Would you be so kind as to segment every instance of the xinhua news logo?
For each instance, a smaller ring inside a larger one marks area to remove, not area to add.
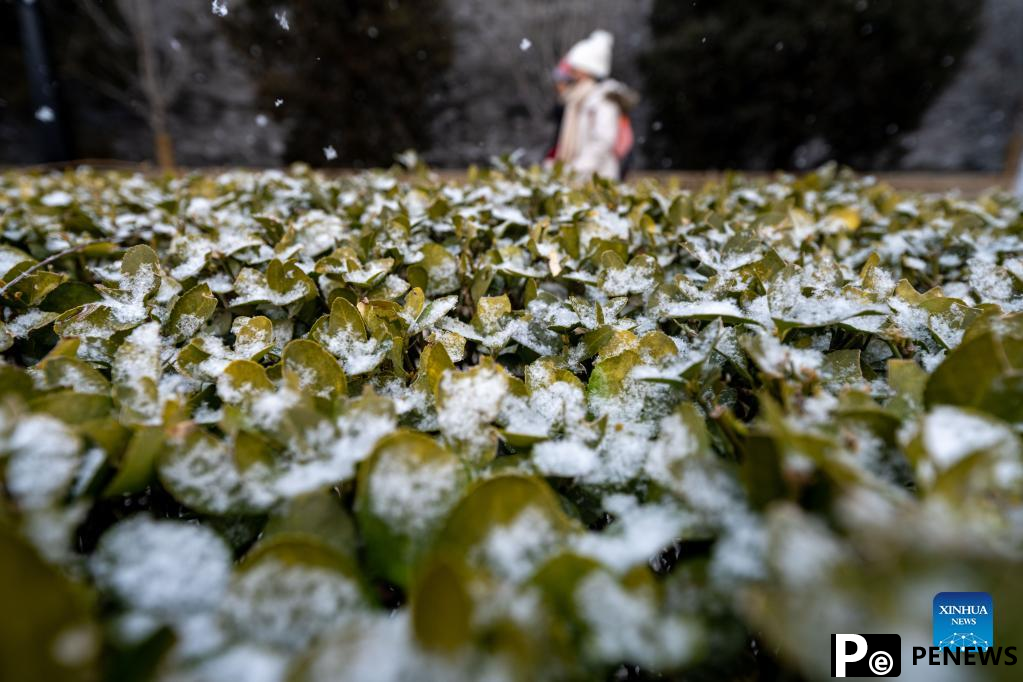
[[[914,646],[912,650],[912,665],[945,665],[968,666],[1017,665],[1016,646],[1001,647],[994,644],[994,607],[991,595],[985,592],[941,592],[934,597],[932,614],[933,634],[933,645],[927,648]]]
[[[964,650],[968,649],[985,650],[994,646],[993,620],[993,600],[988,592],[941,592],[934,596],[932,618],[934,647]]]
[[[853,677],[898,677],[901,673],[901,637],[896,634],[831,634],[831,656],[832,666],[831,675],[836,678]]]

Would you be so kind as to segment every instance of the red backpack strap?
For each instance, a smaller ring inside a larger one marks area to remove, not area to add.
[[[635,139],[630,117],[624,112],[619,115],[618,122],[618,128],[614,148],[614,155],[620,160],[624,159],[633,148]]]

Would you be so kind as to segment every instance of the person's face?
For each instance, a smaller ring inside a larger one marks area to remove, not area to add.
[[[555,79],[555,88],[559,97],[563,97],[567,91],[571,89],[576,84],[585,80],[592,80],[591,76],[584,72],[574,68],[570,68],[564,76]]]
[[[571,80],[571,84],[585,80],[592,80],[591,76],[585,72],[572,67],[570,68]]]

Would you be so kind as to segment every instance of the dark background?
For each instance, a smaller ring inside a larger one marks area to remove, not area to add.
[[[184,165],[277,165],[293,161],[349,167],[389,165],[399,151],[415,147],[434,166],[460,167],[522,148],[527,161],[539,160],[554,134],[549,70],[570,45],[597,27],[615,33],[615,76],[641,91],[644,100],[634,114],[640,168],[802,169],[833,159],[860,169],[1003,170],[1023,132],[1023,0],[357,0],[37,0],[26,10],[23,0],[0,0],[0,164],[36,163],[60,157],[174,161]],[[51,121],[31,93],[28,72],[41,66],[25,49],[24,12],[39,18],[46,37],[51,86],[60,90]],[[63,151],[53,150],[62,130],[67,141]]]

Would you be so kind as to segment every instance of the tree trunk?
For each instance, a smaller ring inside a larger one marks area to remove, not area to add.
[[[172,138],[168,132],[164,131],[154,133],[156,161],[161,169],[172,169],[175,165],[175,158]]]
[[[153,21],[150,0],[134,0],[136,30],[135,35],[140,69],[142,77],[142,88],[148,102],[150,126],[154,137],[154,151],[157,163],[161,169],[172,169],[175,164],[172,138],[168,130],[166,104],[158,72],[159,65],[153,40]]]

